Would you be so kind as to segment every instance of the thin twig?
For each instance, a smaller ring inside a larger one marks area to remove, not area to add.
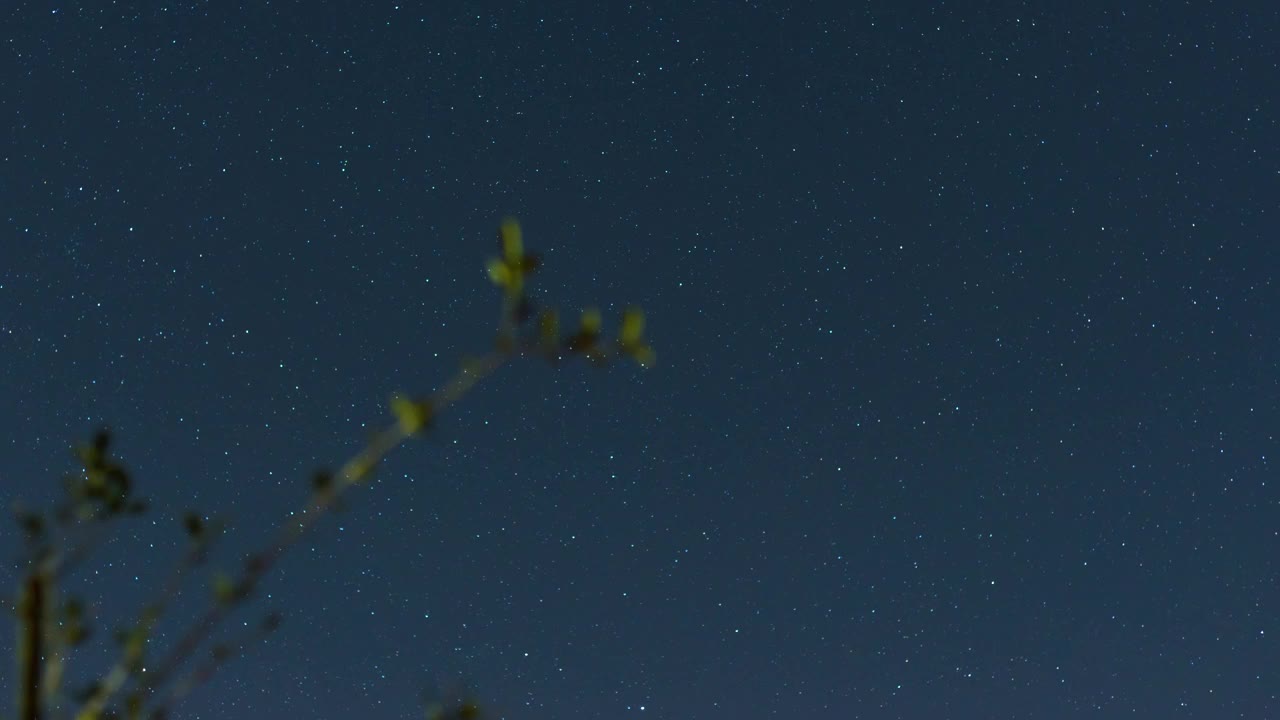
[[[217,602],[208,608],[158,665],[155,674],[149,672],[139,691],[145,704],[190,657],[237,604],[247,597],[287,550],[298,542],[351,487],[367,480],[369,470],[410,437],[400,423],[393,423],[376,432],[364,448],[344,464],[336,479],[336,487],[328,492],[314,494],[309,504],[278,532],[277,540],[267,549],[250,556],[232,602]],[[437,414],[455,403],[479,382],[494,373],[513,358],[533,351],[533,346],[522,346],[508,352],[492,352],[466,365],[447,383],[431,396],[430,402],[433,412]]]
[[[216,652],[174,685],[163,700],[149,713],[150,720],[162,720],[168,716],[174,706],[193,691],[208,682],[216,673],[219,668],[228,661],[243,655],[247,645],[264,640],[279,626],[279,615],[273,613],[248,636],[235,645],[235,650],[228,649],[220,653]]]
[[[195,539],[182,560],[170,574],[159,595],[159,600],[146,608],[140,613],[135,626],[148,635],[172,600],[176,597],[188,572],[199,565],[208,551],[208,539]],[[96,718],[115,694],[124,686],[131,674],[131,668],[135,660],[127,646],[121,656],[104,677],[77,715],[78,719]]]
[[[19,668],[20,672],[19,701],[19,717],[23,720],[40,720],[42,716],[41,689],[41,661],[44,654],[43,642],[45,629],[48,575],[37,571],[28,576],[20,604],[19,637]]]
[[[343,465],[336,477],[325,476],[305,507],[281,526],[272,545],[249,556],[239,580],[218,586],[215,602],[207,608],[145,679],[138,672],[145,647],[161,614],[180,590],[183,578],[208,548],[200,541],[169,578],[157,601],[144,609],[125,644],[124,651],[77,716],[78,720],[97,720],[131,676],[138,686],[128,699],[130,717],[141,716],[148,702],[193,655],[231,611],[249,598],[285,552],[307,534],[353,485],[367,483],[374,469],[397,447],[419,432],[474,387],[513,358],[530,354],[546,354],[553,363],[559,356],[555,316],[541,330],[541,338],[521,342],[516,338],[527,308],[522,279],[538,265],[536,257],[523,255],[518,223],[506,219],[502,227],[503,258],[490,264],[490,277],[505,288],[495,351],[464,363],[460,371],[422,403],[396,397],[391,407],[398,421],[374,433],[365,446]],[[20,720],[43,720],[40,671],[41,658],[56,655],[61,647],[45,648],[44,641],[53,638],[49,611],[53,590],[52,583],[84,559],[94,544],[71,544],[71,550],[36,559],[19,602]],[[207,682],[233,653],[221,650],[181,679],[148,716],[156,720],[166,717],[170,708],[197,687]],[[584,314],[583,329],[561,347],[581,354],[600,365],[611,359],[598,348],[599,312],[592,316]],[[105,462],[107,435],[100,433],[87,463],[120,483],[111,490],[122,493],[109,499],[123,503],[128,493],[127,477],[119,466]],[[652,360],[652,352],[638,342],[643,318],[630,323],[625,315],[617,355],[631,354],[645,365]],[[47,668],[53,681],[45,692],[55,692],[60,666]],[[273,621],[263,625],[262,635],[274,630]],[[90,531],[101,531],[99,522]],[[547,326],[553,338],[549,344]]]

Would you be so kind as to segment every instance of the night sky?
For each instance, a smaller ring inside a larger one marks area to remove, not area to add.
[[[428,393],[492,343],[502,295],[484,272],[501,218],[514,215],[545,264],[532,279],[535,299],[568,313],[599,303],[612,333],[623,307],[644,307],[656,368],[516,361],[479,387],[286,556],[252,603],[214,636],[234,642],[268,610],[284,611],[284,625],[180,704],[178,718],[416,718],[439,687],[464,678],[499,718],[1280,718],[1280,283],[1279,13],[1273,3],[786,3],[689,0],[669,3],[107,2],[3,4],[0,30],[0,503],[47,507],[75,463],[68,449],[107,424],[150,512],[120,523],[66,588],[91,601],[97,635],[69,671],[76,687],[109,669],[112,630],[129,620],[181,558],[185,509],[227,519],[228,533],[158,637],[157,655],[209,600],[209,577],[263,546],[308,497],[312,472],[338,466],[388,420],[391,392]],[[20,534],[8,519],[0,530],[5,588],[15,585]],[[15,672],[0,666],[0,696],[8,707]]]

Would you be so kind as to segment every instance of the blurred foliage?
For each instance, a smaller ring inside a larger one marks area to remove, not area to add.
[[[63,680],[68,654],[94,637],[90,608],[80,596],[58,597],[62,583],[103,541],[118,520],[147,511],[146,503],[134,494],[132,476],[112,452],[112,436],[108,429],[97,430],[88,443],[72,448],[80,469],[63,480],[64,497],[51,512],[33,511],[15,503],[14,516],[25,543],[18,594],[6,604],[17,618],[18,720],[73,717],[77,720],[139,719],[158,720],[170,717],[174,705],[214,676],[220,667],[275,632],[283,618],[271,610],[244,638],[210,640],[229,613],[254,597],[254,590],[280,557],[329,511],[338,508],[347,489],[367,482],[383,458],[407,439],[431,431],[440,415],[479,382],[513,359],[536,355],[555,365],[577,355],[600,367],[628,358],[648,369],[656,356],[644,337],[644,315],[638,307],[623,311],[617,338],[606,339],[602,314],[596,307],[583,310],[574,333],[562,336],[559,310],[536,307],[527,292],[530,277],[541,266],[539,256],[525,252],[522,229],[516,219],[504,219],[498,230],[499,254],[486,262],[489,279],[502,289],[502,306],[493,351],[463,360],[456,375],[432,394],[416,397],[399,391],[391,397],[390,412],[395,421],[381,430],[336,473],[324,469],[313,475],[307,505],[281,525],[273,544],[247,557],[240,572],[221,570],[211,573],[208,607],[169,648],[155,658],[154,628],[183,588],[190,573],[204,564],[210,547],[222,533],[225,524],[190,510],[179,518],[188,549],[163,586],[130,624],[115,631],[117,661],[94,681],[74,691],[65,690]],[[453,689],[434,699],[424,699],[426,720],[479,720],[484,715],[473,693]]]

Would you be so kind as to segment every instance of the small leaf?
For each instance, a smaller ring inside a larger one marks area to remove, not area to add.
[[[486,266],[490,279],[494,284],[505,287],[510,281],[511,273],[506,264],[501,259],[493,258],[487,261]]]
[[[524,276],[538,266],[538,259],[524,255],[522,233],[519,223],[510,217],[502,221],[499,230],[499,238],[501,249],[501,257],[490,259],[486,264],[491,281],[505,289],[508,299],[517,300],[523,296]]]
[[[656,359],[655,353],[649,345],[643,341],[644,321],[643,311],[635,307],[624,310],[618,342],[619,349],[625,354],[631,356],[644,368],[652,367]]]
[[[632,357],[645,369],[651,369],[656,362],[656,354],[654,350],[646,344],[635,349],[631,353]]]
[[[628,308],[623,314],[619,338],[624,345],[632,345],[640,342],[644,328],[644,316],[643,311],[638,308]]]
[[[602,322],[602,316],[600,310],[594,307],[589,307],[583,311],[581,319],[581,329],[584,334],[595,336],[601,332]]]
[[[416,401],[404,395],[398,394],[391,398],[391,409],[397,419],[401,432],[406,435],[415,435],[430,424],[432,417],[432,408],[429,401]]]
[[[499,232],[503,255],[503,259],[510,263],[519,263],[523,261],[523,239],[521,226],[515,218],[505,218],[501,223]]]
[[[213,580],[213,587],[215,598],[219,603],[230,603],[234,601],[238,594],[237,586],[233,579],[225,573],[217,573]]]

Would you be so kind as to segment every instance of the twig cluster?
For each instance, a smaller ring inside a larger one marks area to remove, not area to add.
[[[309,532],[354,487],[368,482],[383,459],[406,440],[429,430],[438,417],[479,383],[516,358],[538,355],[555,364],[578,355],[600,366],[630,357],[646,368],[654,363],[654,352],[643,337],[644,317],[637,307],[624,311],[617,338],[605,340],[599,310],[585,310],[574,333],[562,336],[558,311],[535,308],[526,292],[528,276],[540,266],[538,257],[525,252],[520,224],[510,219],[502,222],[499,232],[500,255],[487,262],[490,279],[504,291],[494,350],[465,362],[448,382],[424,398],[396,392],[389,404],[394,421],[374,433],[363,448],[333,472],[316,472],[307,504],[279,527],[272,543],[247,557],[239,573],[215,573],[208,606],[155,662],[147,662],[156,625],[182,591],[188,577],[206,561],[210,547],[224,528],[191,511],[182,520],[190,545],[152,601],[143,608],[128,629],[117,634],[118,658],[89,686],[68,694],[63,681],[68,655],[90,637],[88,610],[78,597],[59,598],[60,583],[84,561],[117,519],[146,512],[146,504],[134,495],[131,475],[111,453],[111,435],[104,429],[76,451],[81,471],[64,479],[65,499],[49,514],[14,508],[27,542],[21,587],[11,606],[17,617],[17,715],[20,720],[73,717],[77,720],[165,720],[180,701],[213,678],[219,668],[274,632],[282,622],[280,612],[270,612],[244,637],[210,645],[209,641],[231,612],[246,603],[283,554]],[[437,720],[480,718],[480,706],[467,695],[428,706],[428,717]]]

